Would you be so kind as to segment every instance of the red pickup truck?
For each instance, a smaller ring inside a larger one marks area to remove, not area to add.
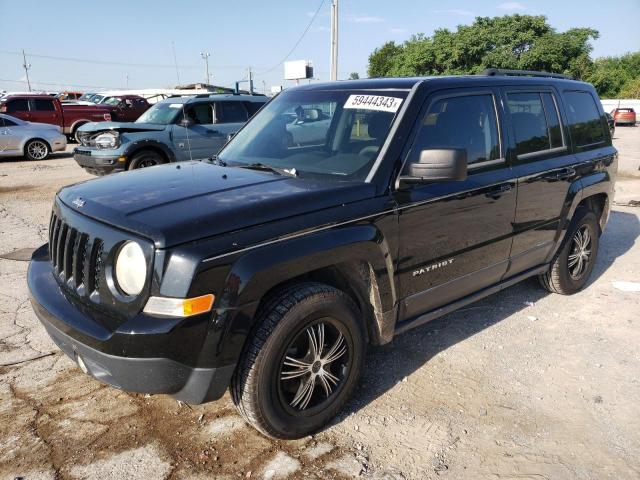
[[[57,98],[47,95],[37,95],[10,95],[0,100],[0,113],[5,113],[26,121],[51,124],[59,126],[66,135],[76,138],[77,128],[86,123],[112,120],[113,106],[105,105],[94,105],[62,104]]]

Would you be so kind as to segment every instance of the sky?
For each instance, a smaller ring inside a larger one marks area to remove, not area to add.
[[[312,60],[315,78],[328,81],[330,50],[330,0],[245,0],[241,2],[192,0],[112,0],[108,2],[70,1],[0,0],[0,90],[23,91],[27,89],[21,51],[26,50],[30,78],[36,88],[54,91],[72,87],[82,91],[129,87],[133,89],[171,87],[177,84],[204,82],[206,75],[201,52],[209,52],[210,83],[229,86],[246,77],[248,67],[252,67],[257,91],[277,85],[288,86],[293,82],[283,80],[283,61],[313,19],[307,32],[287,60]],[[365,77],[369,53],[388,40],[403,42],[416,33],[430,34],[437,28],[455,29],[456,25],[472,23],[475,16],[496,16],[517,13],[547,16],[551,25],[559,31],[575,27],[590,27],[600,31],[600,38],[593,42],[593,57],[616,55],[640,49],[640,0],[523,0],[519,1],[479,0],[473,1],[339,0],[339,59],[338,78],[345,78],[354,71]]]

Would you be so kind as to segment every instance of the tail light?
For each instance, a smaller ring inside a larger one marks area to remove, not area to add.
[[[105,113],[103,116],[105,121],[111,121],[112,117],[111,119],[111,114],[109,113]]]

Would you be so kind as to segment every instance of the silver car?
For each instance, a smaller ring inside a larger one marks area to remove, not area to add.
[[[27,122],[5,114],[0,114],[0,157],[5,156],[23,156],[30,160],[42,160],[47,158],[51,152],[64,151],[67,143],[66,137],[61,132],[60,127],[48,124]]]

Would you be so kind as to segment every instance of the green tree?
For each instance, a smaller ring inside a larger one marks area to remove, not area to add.
[[[588,28],[575,28],[560,33],[551,27],[544,16],[511,15],[499,17],[477,17],[471,25],[459,25],[455,31],[447,29],[437,29],[430,38],[422,34],[415,35],[401,45],[389,41],[370,54],[368,72],[370,77],[383,76],[433,75],[446,74],[475,74],[489,67],[519,69],[532,69],[571,74],[580,77],[586,73],[590,67],[591,40],[598,38],[598,31]]]
[[[619,93],[618,97],[628,99],[640,99],[640,76],[626,82]]]
[[[356,80],[360,78],[358,72],[351,72],[349,76],[349,79],[352,80]]]

